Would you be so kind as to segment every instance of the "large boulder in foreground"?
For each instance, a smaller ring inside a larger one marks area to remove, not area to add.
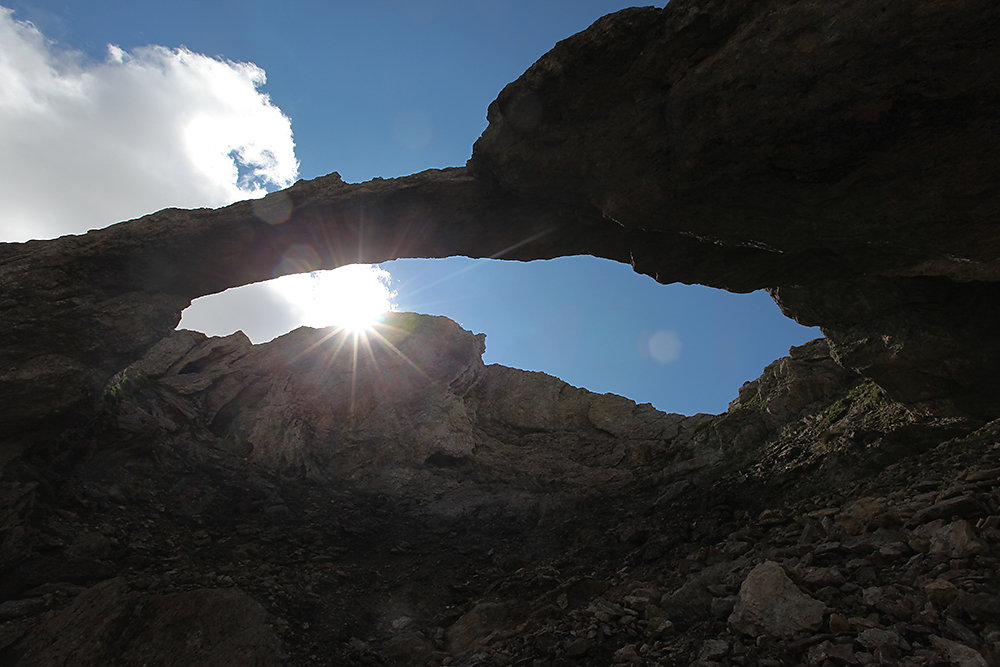
[[[734,609],[728,620],[729,626],[733,631],[757,637],[763,635],[778,637],[791,637],[800,632],[807,631],[815,632],[821,627],[825,611],[825,605],[801,592],[789,578],[780,565],[773,561],[765,561],[749,572],[740,589]]]

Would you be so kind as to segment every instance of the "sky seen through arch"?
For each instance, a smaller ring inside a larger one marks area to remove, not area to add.
[[[256,0],[168,3],[94,1],[0,0],[0,164],[0,192],[6,205],[0,240],[15,241],[79,233],[166,207],[220,206],[337,170],[349,183],[464,164],[485,124],[486,108],[498,92],[557,42],[629,3],[594,0],[535,2],[300,2],[292,10]],[[783,317],[766,294],[736,295],[700,287],[662,286],[623,265],[587,257],[524,263],[453,258],[444,260],[398,260],[380,265],[398,309],[450,316],[466,328],[488,334],[486,361],[546,372],[593,391],[618,393],[670,412],[721,412],[740,386],[790,347],[820,335]],[[280,334],[296,304],[274,289],[252,285],[198,302],[185,316],[185,323],[219,335],[244,327],[258,342]],[[270,322],[271,332],[254,333],[253,327]]]

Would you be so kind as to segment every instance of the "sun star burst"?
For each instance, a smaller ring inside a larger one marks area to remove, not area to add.
[[[396,293],[390,289],[391,274],[375,265],[351,265],[328,271],[319,271],[282,277],[275,281],[278,290],[298,312],[305,325],[320,328],[334,326],[357,335],[369,332],[385,313],[395,309],[392,300]]]

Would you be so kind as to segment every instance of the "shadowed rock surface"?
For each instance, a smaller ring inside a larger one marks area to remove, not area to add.
[[[674,0],[667,7],[619,11],[561,43],[500,93],[468,166],[348,185],[335,174],[218,210],[167,210],[81,236],[0,246],[0,660],[5,664],[681,665],[1000,664],[1000,426],[1000,349],[997,316],[998,34],[1000,7],[985,0],[695,2]],[[332,330],[300,329],[264,345],[173,330],[190,299],[279,275],[357,262],[456,255],[524,260],[585,253],[624,262],[664,283],[690,281],[740,292],[767,287],[788,316],[822,327],[826,338],[795,348],[742,388],[724,415],[681,416],[570,386],[551,376],[482,364],[483,338],[443,318],[397,313],[367,340]]]
[[[132,591],[125,580],[116,578],[96,585],[83,592],[65,609],[47,619],[31,636],[28,642],[32,647],[21,660],[24,664],[47,664],[100,665],[116,664],[201,665],[250,665],[259,667],[282,664],[282,657],[279,639],[269,624],[266,611],[249,596],[237,589],[204,589],[158,595]]]
[[[823,338],[793,350],[748,384],[724,415],[673,416],[617,396],[577,389],[550,376],[481,363],[484,339],[443,318],[401,313],[390,316],[367,343],[337,330],[300,329],[267,344],[251,346],[241,334],[220,338],[175,331],[113,379],[90,425],[5,461],[0,479],[0,660],[5,664],[295,665],[728,664],[993,664],[1000,656],[1000,617],[995,592],[1000,584],[1000,453],[996,421],[978,430],[968,421],[921,416],[890,400],[878,386],[834,363]]]
[[[257,202],[243,202],[218,210],[167,210],[83,236],[0,246],[3,423],[14,429],[45,413],[83,409],[111,376],[171,330],[190,299],[291,272],[402,257],[471,256],[526,260],[584,253],[625,262],[660,281],[698,283],[741,292],[767,287],[790,317],[823,327],[838,361],[873,378],[896,398],[923,411],[991,418],[998,409],[997,239],[1000,81],[1000,9],[990,0],[904,0],[883,6],[855,0],[743,3],[675,1],[664,8],[624,9],[561,43],[502,91],[488,111],[489,124],[466,167],[347,185],[335,174],[302,183]]]
[[[493,491],[469,486],[470,476],[482,476],[507,489],[549,486],[548,501],[632,482],[631,467],[670,451],[672,442],[704,419],[666,414],[615,395],[598,395],[544,374],[482,364],[485,335],[472,335],[447,318],[392,312],[372,333],[358,338],[346,331],[301,328],[266,344],[252,346],[241,332],[225,338],[209,338],[191,331],[176,331],[115,379],[106,398],[117,429],[162,440],[166,434],[187,442],[192,431],[270,469],[320,481],[339,479],[363,484],[368,490],[420,496],[428,509],[447,514],[471,512],[467,505],[492,505]],[[706,445],[701,466],[718,459],[722,453]],[[512,497],[504,497],[505,511],[513,511]]]

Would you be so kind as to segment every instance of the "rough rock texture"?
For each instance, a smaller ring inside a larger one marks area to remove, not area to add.
[[[904,0],[880,5],[853,0],[673,1],[665,7],[621,11],[566,40],[500,93],[467,167],[348,185],[335,174],[218,210],[168,210],[81,236],[0,246],[0,660],[3,664],[612,665],[1000,664],[1000,420],[1000,354],[997,234],[999,6],[986,0]],[[738,291],[767,287],[788,315],[823,327],[827,338],[794,349],[744,388],[725,414],[684,417],[579,389],[544,375],[482,364],[483,339],[443,318],[396,314],[367,346],[341,333],[303,329],[257,347],[240,334],[218,339],[172,329],[191,298],[278,275],[360,261],[459,254],[524,260],[584,253],[626,262],[663,282],[696,282]],[[787,595],[770,599],[753,584],[770,571]],[[791,599],[800,614],[777,613]]]
[[[899,399],[938,411],[959,409],[987,416],[995,415],[996,372],[973,367],[997,355],[991,304],[997,301],[997,146],[1000,52],[992,36],[1000,20],[1000,9],[987,1],[871,3],[815,0],[804,2],[671,2],[665,9],[630,9],[600,20],[585,33],[562,42],[501,93],[489,110],[490,125],[476,145],[469,168],[511,190],[545,201],[586,202],[631,233],[629,252],[633,267],[662,281],[695,282],[737,290],[768,287],[787,314],[804,323],[821,325],[842,364],[868,374]]]
[[[800,632],[820,630],[825,614],[825,605],[801,592],[788,577],[780,565],[773,561],[765,561],[750,571],[740,588],[733,611],[728,620],[729,627],[736,632],[756,637],[763,635],[782,637],[790,637]]]
[[[25,664],[98,666],[111,664],[184,665],[244,665],[262,667],[282,664],[280,642],[269,622],[266,611],[250,597],[238,589],[201,589],[165,594],[147,594],[130,590],[125,580],[116,577],[82,591],[69,606],[47,620],[27,637],[26,643],[32,647],[20,660]]]
[[[258,200],[215,210],[168,210],[80,237],[0,246],[0,305],[5,325],[0,333],[0,421],[7,431],[28,427],[42,416],[55,428],[55,415],[86,413],[109,377],[170,332],[189,299],[290,272],[398,257],[465,255],[523,260],[586,253],[625,262],[663,282],[695,282],[737,291],[768,288],[789,316],[822,327],[839,362],[874,379],[897,400],[932,413],[995,417],[1000,388],[996,225],[999,163],[1000,8],[989,0],[902,0],[883,6],[857,0],[733,2],[676,0],[665,7],[623,10],[559,44],[498,95],[468,167],[347,185],[334,173]]]
[[[607,489],[633,480],[630,469],[656,458],[676,455],[701,467],[721,459],[722,450],[717,440],[693,443],[690,432],[705,418],[666,414],[616,395],[598,395],[544,374],[482,364],[485,335],[472,335],[447,318],[390,312],[372,333],[359,338],[342,330],[301,328],[269,343],[253,346],[241,332],[222,339],[187,331],[173,332],[109,384],[104,403],[116,427],[139,437],[189,439],[194,432],[201,439],[218,439],[225,449],[274,470],[318,480],[342,479],[397,493],[404,488],[415,497],[425,495],[428,509],[449,513],[470,511],[465,505],[491,503],[492,492],[464,487],[456,471],[476,472],[513,488],[555,484],[546,502],[597,487]]]
[[[218,339],[180,330],[167,337],[108,384],[99,412],[87,427],[3,460],[0,470],[0,660],[3,664],[574,665],[890,665],[995,664],[1000,658],[1000,421],[983,426],[908,412],[871,382],[837,367],[822,339],[799,347],[767,368],[722,415],[671,416],[613,395],[596,395],[542,374],[481,364],[483,339],[440,317],[394,314],[368,346],[333,330],[302,329],[255,347],[240,334]]]

